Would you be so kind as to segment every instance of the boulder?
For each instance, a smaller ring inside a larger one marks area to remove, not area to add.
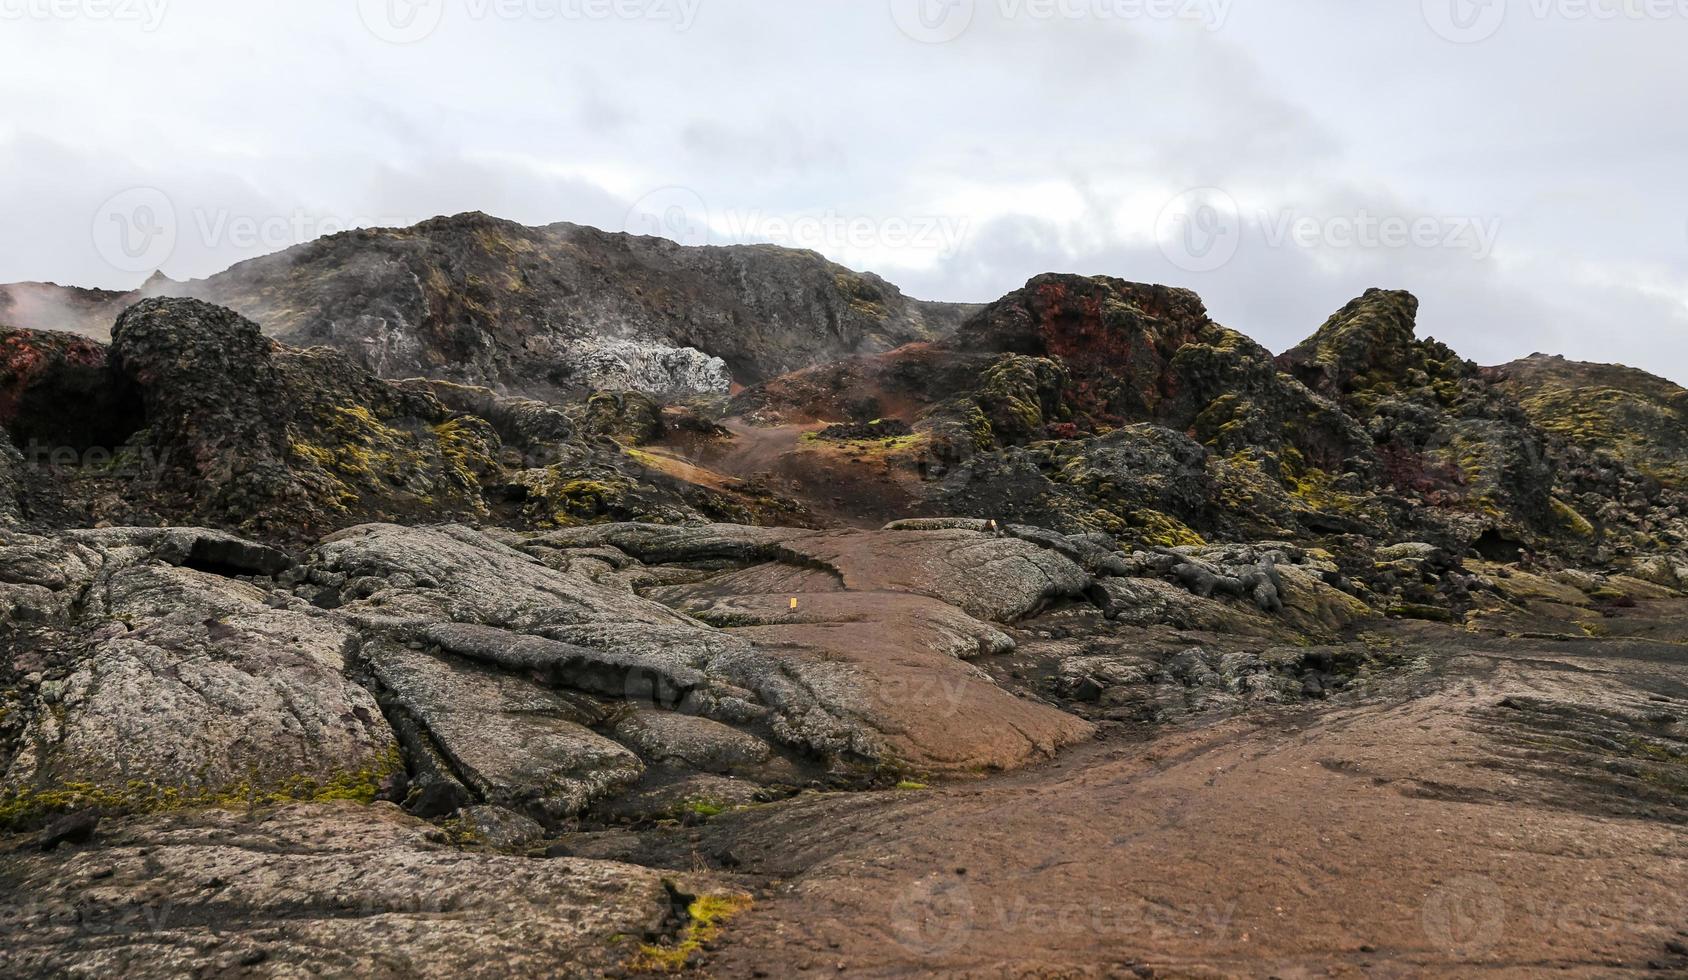
[[[643,770],[635,754],[586,727],[603,719],[589,704],[570,700],[528,680],[469,663],[438,657],[378,640],[363,651],[388,710],[402,713],[422,729],[446,761],[452,775],[484,802],[520,812],[551,826],[578,814],[593,802],[636,782]]]
[[[18,820],[79,805],[120,810],[296,797],[373,798],[404,772],[397,745],[372,696],[345,676],[346,656],[357,640],[349,628],[315,611],[275,607],[269,594],[252,585],[189,568],[155,563],[126,564],[107,553],[87,590],[79,629],[62,665],[63,678],[41,686],[17,751],[0,784],[5,810]]]
[[[610,862],[566,858],[536,859],[460,850],[437,828],[388,805],[294,805],[243,813],[209,810],[135,818],[100,826],[98,846],[0,854],[0,880],[8,897],[8,938],[0,947],[0,971],[10,976],[117,973],[139,978],[216,974],[466,976],[496,970],[588,979],[621,967],[637,953],[637,941],[662,935],[673,901],[664,878],[693,894],[707,891],[707,880]]]

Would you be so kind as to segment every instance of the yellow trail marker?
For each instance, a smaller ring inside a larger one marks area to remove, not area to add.
[[[797,598],[794,597],[790,599],[790,610],[796,610],[799,604]]]

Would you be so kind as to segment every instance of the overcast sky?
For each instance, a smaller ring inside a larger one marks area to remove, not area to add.
[[[700,242],[768,241],[814,248],[843,263],[881,273],[921,298],[988,301],[1049,270],[1187,285],[1203,294],[1215,318],[1281,351],[1367,286],[1409,288],[1421,298],[1420,330],[1487,364],[1539,350],[1633,364],[1688,381],[1688,0],[533,0],[0,0],[0,278],[129,288],[155,267],[183,279],[351,225],[407,224],[428,216],[476,209],[533,224],[567,220]]]

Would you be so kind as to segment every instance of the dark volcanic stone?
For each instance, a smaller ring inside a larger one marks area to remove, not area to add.
[[[100,815],[96,811],[88,810],[62,816],[49,823],[41,832],[38,838],[38,845],[42,851],[52,851],[64,844],[81,845],[91,841],[100,820]]]

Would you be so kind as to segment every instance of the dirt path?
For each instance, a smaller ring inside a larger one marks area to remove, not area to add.
[[[1674,740],[1688,735],[1688,648],[1658,641],[1562,643],[1489,639],[1446,629],[1406,629],[1400,642],[1424,645],[1429,665],[1386,697],[1320,711],[1252,715],[1147,739],[1094,742],[1045,767],[981,783],[911,792],[812,798],[723,820],[697,846],[727,856],[766,883],[766,893],[706,965],[717,976],[1241,976],[1610,975],[1650,969],[1688,977],[1688,788],[1652,767],[1657,752],[1623,726],[1653,725]]]
[[[883,440],[852,443],[805,442],[804,436],[827,428],[825,423],[795,424],[772,427],[750,425],[739,418],[728,418],[720,424],[732,434],[731,440],[705,440],[685,439],[644,447],[645,454],[664,460],[663,470],[676,478],[718,489],[732,481],[758,481],[801,500],[822,526],[875,529],[894,519],[917,513],[921,478],[906,460],[885,458]]]

